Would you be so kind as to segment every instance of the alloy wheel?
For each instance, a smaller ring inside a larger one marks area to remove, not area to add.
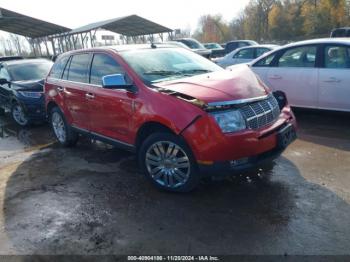
[[[66,140],[66,129],[64,121],[62,117],[59,113],[55,112],[53,112],[51,120],[53,129],[58,140],[62,143],[64,143]]]
[[[148,149],[146,153],[145,163],[148,171],[154,181],[163,186],[170,188],[176,188],[181,186],[185,184],[189,178],[191,165],[190,160],[185,151],[181,147],[174,143],[169,141],[160,141],[151,145]]]
[[[13,118],[19,125],[24,126],[28,123],[28,120],[23,109],[20,105],[16,104],[13,108],[12,113]]]

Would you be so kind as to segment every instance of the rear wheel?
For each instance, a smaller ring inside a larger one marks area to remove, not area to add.
[[[143,171],[150,181],[157,187],[164,190],[178,192],[187,192],[193,190],[198,184],[200,179],[198,173],[195,161],[191,151],[183,139],[175,135],[167,133],[156,133],[149,136],[142,145],[139,151],[139,163]]]
[[[26,115],[24,108],[19,104],[17,103],[18,102],[14,103],[11,110],[11,114],[12,118],[18,125],[22,126],[26,126],[29,124],[29,120],[27,116]]]
[[[63,114],[59,108],[55,107],[51,110],[50,115],[50,120],[52,128],[57,139],[63,146],[73,146],[77,143],[78,139],[78,134],[74,131],[72,129],[67,123]]]

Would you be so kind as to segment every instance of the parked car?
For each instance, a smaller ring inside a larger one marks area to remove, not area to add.
[[[211,56],[211,58],[215,58],[219,56],[221,56],[224,51],[224,49],[220,44],[216,43],[205,43],[203,44],[205,48],[210,49],[212,51]]]
[[[274,49],[278,47],[277,45],[254,45],[256,46],[251,46],[239,48],[233,51],[225,56],[221,58],[214,59],[213,62],[214,62],[224,68],[228,66],[234,65],[236,64],[247,63],[259,57],[265,53]]]
[[[50,70],[53,63],[51,61],[44,59],[21,59],[17,60],[11,59],[4,62],[0,62],[0,108],[4,111],[10,112],[13,119],[16,123],[22,126],[25,126],[34,121],[44,120],[46,116],[44,103],[43,88],[44,79]]]
[[[1,57],[0,58],[0,63],[3,62],[7,61],[16,60],[24,59],[24,57],[20,56],[3,56]]]
[[[345,27],[341,28],[337,28],[333,29],[330,36],[331,38],[335,38],[350,37],[350,27]]]
[[[158,46],[163,44],[166,45],[171,45],[171,46],[184,48],[190,50],[192,50],[189,47],[181,42],[173,41],[166,41],[168,42],[154,43]]]
[[[256,167],[277,157],[295,137],[295,118],[282,93],[272,94],[246,65],[232,72],[226,71],[205,58],[185,49],[162,45],[157,46],[153,45],[122,46],[74,51],[61,55],[54,65],[45,83],[46,107],[53,130],[59,142],[65,146],[75,145],[79,133],[85,134],[97,139],[137,153],[140,167],[153,184],[162,189],[181,192],[193,189],[204,175],[222,175],[226,172],[232,174]]]
[[[250,40],[233,40],[235,41],[230,41],[225,44],[224,47],[225,48],[222,54],[222,56],[223,56],[239,48],[248,46],[257,45],[258,45],[258,43],[254,41]]]
[[[177,39],[173,41],[181,42],[190,48],[191,50],[200,55],[207,58],[210,58],[212,51],[207,49],[199,42],[195,39],[191,38],[185,38],[181,39]]]
[[[285,92],[291,105],[297,107],[346,111],[350,111],[350,40],[333,38],[303,41],[291,44],[270,52],[251,62],[251,68],[273,90],[281,90]]]

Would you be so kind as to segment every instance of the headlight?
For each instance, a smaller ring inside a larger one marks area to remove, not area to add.
[[[222,132],[226,133],[238,131],[242,130],[246,128],[245,120],[243,118],[242,114],[237,110],[229,110],[231,111],[227,111],[217,112],[211,113],[212,115],[215,119],[217,123],[220,127],[222,131]]]
[[[42,92],[32,92],[22,91],[18,91],[19,94],[25,97],[30,98],[40,98],[42,96]]]

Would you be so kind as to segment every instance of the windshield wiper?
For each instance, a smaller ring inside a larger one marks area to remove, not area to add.
[[[203,69],[191,69],[187,70],[184,70],[180,71],[181,73],[186,75],[187,74],[192,74],[203,73],[207,73],[212,72],[211,70]]]
[[[155,70],[153,71],[149,71],[142,73],[145,75],[157,75],[164,76],[179,75],[183,73],[178,71],[164,70]]]

